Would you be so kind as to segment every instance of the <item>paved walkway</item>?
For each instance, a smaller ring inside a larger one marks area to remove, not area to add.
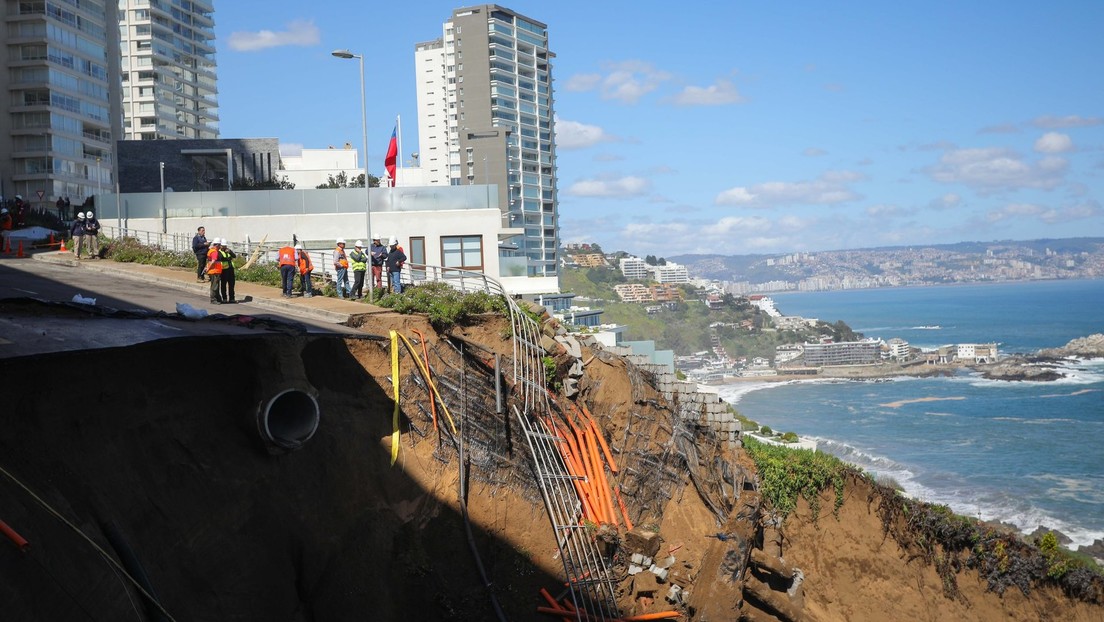
[[[344,323],[350,316],[369,313],[389,313],[390,310],[365,303],[318,295],[311,298],[299,297],[297,292],[293,298],[283,298],[279,288],[245,282],[238,280],[235,287],[237,300],[249,300],[247,305],[226,305],[217,308],[220,313],[248,313],[248,307],[257,307],[273,311],[304,315],[336,323]],[[71,252],[49,251],[39,251],[29,255],[30,259],[87,270],[92,270],[134,280],[156,283],[163,286],[187,291],[207,297],[209,290],[209,284],[197,282],[194,269],[163,267],[132,263],[124,263],[101,259],[76,259]]]

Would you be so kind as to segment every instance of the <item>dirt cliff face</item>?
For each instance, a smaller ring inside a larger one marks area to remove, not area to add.
[[[511,620],[539,619],[540,588],[557,597],[564,593],[564,567],[517,421],[508,416],[518,390],[501,374],[503,410],[496,404],[495,361],[506,371],[514,354],[508,322],[488,316],[440,334],[419,317],[384,313],[357,318],[364,338],[245,331],[243,335],[165,340],[135,346],[0,360],[0,376],[9,380],[0,422],[0,518],[31,542],[25,552],[0,539],[0,600],[7,620],[134,619],[139,609],[151,620],[495,620],[497,606]],[[860,482],[851,484],[840,520],[824,515],[815,523],[802,507],[780,530],[765,520],[750,459],[683,415],[649,383],[649,376],[618,357],[585,347],[577,402],[588,406],[621,469],[611,476],[635,528],[594,525],[596,537],[605,538],[620,610],[625,616],[675,610],[690,620],[775,619],[1101,619],[1102,610],[1047,592],[997,597],[964,572],[958,598],[943,597],[939,575],[888,539]],[[321,410],[317,432],[296,451],[274,449],[258,432],[257,407],[289,387],[315,396]],[[443,399],[435,406],[413,356],[425,357]],[[398,460],[391,465],[395,377],[400,384]],[[415,352],[398,343],[398,374],[393,374],[391,329],[410,338]],[[163,612],[125,577],[124,570],[152,593]],[[804,582],[790,595],[794,567],[804,572]],[[639,554],[656,565],[639,569]],[[465,526],[462,491],[472,534]],[[557,397],[552,411],[569,407]]]

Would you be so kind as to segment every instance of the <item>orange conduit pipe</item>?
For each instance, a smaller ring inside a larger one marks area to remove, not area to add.
[[[618,473],[619,470],[606,441],[596,421],[589,411],[585,404],[581,404],[583,413],[586,417],[599,440],[603,453],[612,473]]]
[[[576,459],[571,453],[571,449],[567,445],[561,434],[559,429],[552,423],[547,420],[542,421],[552,436],[561,437],[561,443],[560,451],[568,472],[573,478],[571,481],[583,506],[584,518],[593,520],[594,512],[582,482],[577,477],[583,476],[581,469]]]
[[[0,532],[10,540],[22,551],[26,551],[30,546],[27,540],[18,533],[2,520],[0,520]]]
[[[558,609],[568,614],[568,610],[563,608],[551,595],[545,588],[540,588],[540,595],[549,603],[550,607]],[[564,616],[562,618],[563,622],[570,622],[571,618]]]
[[[610,619],[601,617],[595,617],[583,612],[574,612],[573,615],[577,616],[581,619],[586,621],[605,622],[645,622],[655,620],[660,620],[677,619],[682,617],[681,613],[677,611],[666,611],[626,617],[622,617]],[[562,617],[566,611],[562,608],[542,607],[537,607],[537,612]]]
[[[621,494],[620,487],[620,483],[612,487],[616,496],[618,505],[624,519],[626,527],[630,531],[634,529],[633,524],[630,518]]]
[[[423,358],[427,371],[429,368],[429,361],[427,348],[425,339],[421,332],[416,329],[412,329],[411,332],[419,337],[422,348]],[[434,430],[435,433],[439,434],[437,417],[436,402],[433,395],[431,395],[431,413]]]

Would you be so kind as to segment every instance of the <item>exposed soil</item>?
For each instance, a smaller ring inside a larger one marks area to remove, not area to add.
[[[495,407],[494,354],[508,371],[514,353],[508,325],[500,318],[484,317],[439,335],[422,317],[380,313],[354,318],[364,338],[277,333],[171,339],[124,347],[0,360],[0,377],[7,379],[0,431],[0,518],[31,542],[23,553],[0,537],[0,599],[3,621],[167,619],[124,578],[122,568],[143,581],[174,620],[496,620],[495,602],[509,620],[551,619],[536,613],[541,587],[558,596],[564,589],[564,569],[518,425]],[[852,481],[839,520],[829,515],[814,522],[804,503],[783,527],[782,557],[747,566],[765,540],[755,469],[745,454],[687,418],[681,405],[664,400],[643,372],[620,358],[584,347],[585,371],[577,401],[589,407],[621,468],[610,477],[621,490],[635,530],[615,529],[611,565],[621,611],[625,616],[678,609],[687,620],[887,620],[1104,619],[1104,607],[1075,602],[1054,591],[994,594],[965,569],[959,579],[960,597],[946,598],[934,568],[910,557],[884,531],[865,483]],[[317,432],[296,451],[277,450],[258,434],[257,407],[289,387],[316,396],[321,412]],[[392,329],[424,347],[449,414],[433,402],[406,346],[399,344],[400,450],[392,466]],[[630,574],[630,556],[652,532],[650,557],[669,566],[666,580],[648,571]],[[784,583],[761,574],[774,565],[799,567],[804,574],[803,593],[789,598]],[[469,542],[459,499],[463,480],[472,534]],[[684,590],[674,603],[664,599],[673,584]],[[514,390],[504,372],[507,414]],[[117,569],[96,551],[93,543],[119,564]]]

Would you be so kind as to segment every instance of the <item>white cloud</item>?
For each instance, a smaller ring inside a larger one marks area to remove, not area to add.
[[[731,81],[724,79],[720,79],[708,87],[688,86],[675,96],[673,101],[676,105],[685,106],[710,105],[724,105],[741,103],[745,101]]]
[[[1065,134],[1054,132],[1048,132],[1035,141],[1034,147],[1035,151],[1049,154],[1069,152],[1073,150],[1073,143],[1069,136]]]
[[[1050,189],[1060,184],[1067,164],[1064,159],[1052,156],[1041,159],[1035,167],[1012,151],[1004,148],[976,148],[972,149],[952,149],[945,152],[936,165],[926,170],[933,180],[944,183],[960,183],[974,188],[983,193],[996,192],[1026,188],[1037,188]]]
[[[961,203],[961,197],[955,193],[947,193],[931,202],[928,206],[930,209],[937,210],[943,210],[950,209],[957,206]]]
[[[263,30],[255,32],[240,31],[231,33],[228,38],[228,45],[232,50],[244,52],[256,51],[268,48],[286,46],[312,46],[320,43],[320,31],[313,21],[305,20],[295,20],[287,24],[286,30],[282,31]]]
[[[1036,118],[1032,123],[1037,127],[1048,129],[1056,129],[1076,127],[1090,127],[1104,124],[1104,119],[1097,117],[1083,117],[1076,115],[1071,115],[1062,117],[1046,116]]]
[[[652,187],[650,180],[641,177],[631,176],[620,177],[622,178],[610,179],[583,180],[573,183],[566,191],[567,195],[578,197],[613,198],[642,196],[650,192]]]
[[[814,181],[792,182],[767,182],[747,187],[735,187],[719,193],[714,200],[714,204],[750,207],[775,207],[783,205],[829,205],[843,203],[861,198],[861,196],[850,188],[849,184],[862,180],[864,176],[860,173],[849,171],[828,171]]]
[[[1063,208],[1051,208],[1035,204],[1023,203],[1014,203],[1008,204],[1001,208],[987,212],[984,219],[990,223],[995,223],[1011,219],[1021,220],[1027,218],[1033,218],[1047,224],[1055,224],[1098,217],[1103,213],[1098,202],[1090,202]]]
[[[885,219],[903,216],[909,213],[899,206],[893,205],[879,204],[870,206],[865,210],[866,214],[872,218],[879,219]]]
[[[562,119],[557,116],[555,123],[556,131],[555,136],[557,148],[566,150],[586,148],[602,142],[607,142],[615,140],[613,136],[607,135],[601,127],[593,125],[587,125],[579,122]]]
[[[603,67],[607,72],[605,76],[598,74],[578,74],[567,81],[565,88],[571,91],[587,91],[597,89],[603,99],[620,101],[627,104],[635,104],[646,94],[655,90],[661,84],[672,77],[669,73],[656,69],[652,64],[641,61],[630,60],[616,63],[608,63]]]
[[[279,152],[282,156],[291,157],[296,157],[301,155],[304,147],[303,143],[279,143]]]
[[[577,74],[568,78],[564,85],[565,90],[573,92],[583,92],[595,89],[602,82],[602,76],[599,74]]]

